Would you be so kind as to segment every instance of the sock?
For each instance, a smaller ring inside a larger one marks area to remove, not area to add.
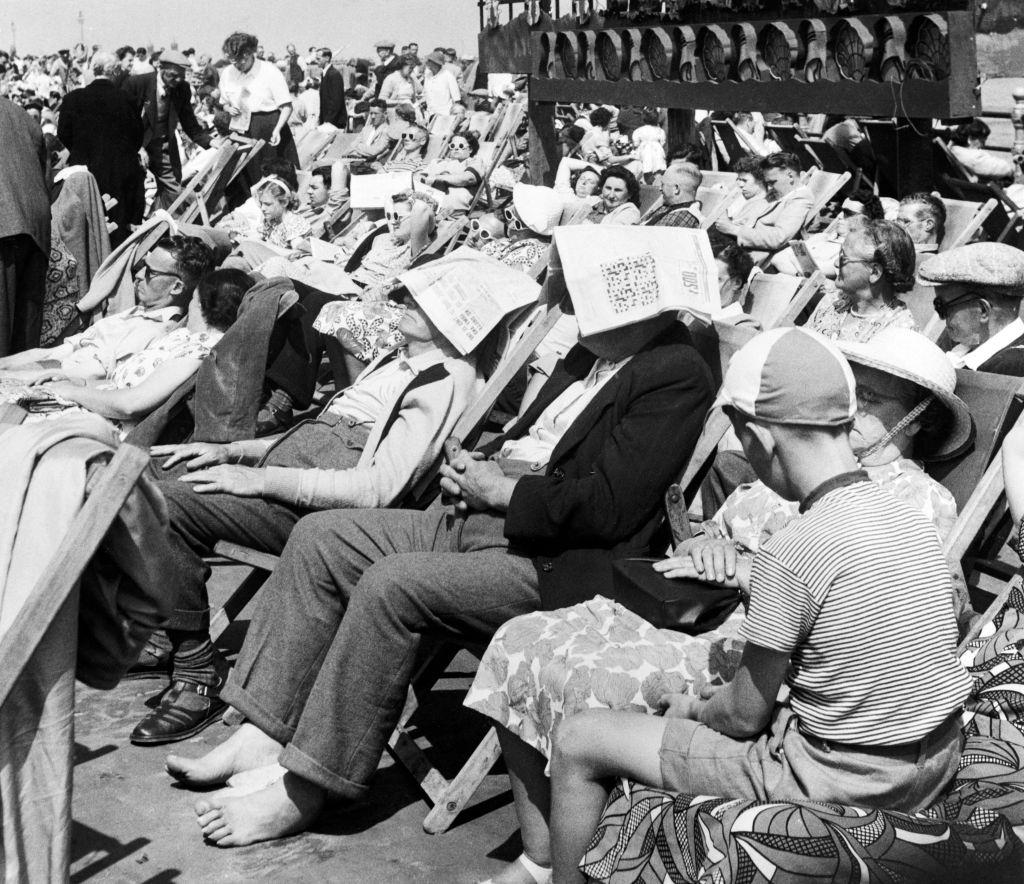
[[[168,634],[173,646],[173,679],[196,684],[213,686],[218,684],[220,677],[218,664],[219,655],[205,632],[176,632]]]

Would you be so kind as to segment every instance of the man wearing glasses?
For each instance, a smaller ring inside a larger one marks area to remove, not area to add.
[[[156,178],[158,207],[168,208],[181,192],[182,165],[175,134],[179,123],[185,135],[203,148],[210,147],[210,138],[196,118],[192,106],[191,90],[186,79],[186,72],[190,70],[188,59],[177,50],[165,50],[160,57],[159,70],[128,77],[123,87],[132,100],[143,121],[143,144],[140,156]]]
[[[972,244],[942,252],[924,262],[917,273],[924,284],[935,286],[934,308],[938,316],[945,321],[947,334],[955,345],[947,354],[955,366],[1024,378],[1024,323],[1019,316],[1021,301],[1024,296],[1024,252],[1005,244],[984,242]]]
[[[99,320],[82,333],[69,337],[59,346],[27,350],[0,360],[0,375],[26,383],[69,378],[89,380],[101,380],[109,377],[120,363],[174,329],[184,315],[197,283],[212,267],[212,253],[200,240],[182,236],[167,237],[160,240],[135,268],[134,279],[136,307]]]

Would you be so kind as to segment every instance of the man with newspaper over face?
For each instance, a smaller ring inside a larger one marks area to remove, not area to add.
[[[676,317],[683,307],[707,313],[719,301],[714,260],[703,230],[611,227],[556,229],[548,294],[555,298],[565,286],[582,335],[523,415],[501,436],[478,451],[457,450],[442,469],[445,498],[426,511],[357,509],[309,514],[296,524],[274,573],[263,587],[243,650],[221,696],[249,720],[223,744],[196,761],[171,756],[167,769],[184,784],[203,789],[249,769],[268,767],[263,790],[234,797],[230,790],[198,800],[196,810],[203,836],[225,847],[242,845],[303,830],[316,818],[327,794],[355,800],[364,794],[403,706],[420,642],[426,632],[483,640],[508,619],[542,607],[559,608],[610,591],[612,559],[664,551],[661,496],[688,460],[713,397],[710,375]],[[455,284],[426,265],[400,277],[421,302],[433,295],[446,302],[455,327],[439,329],[454,342],[501,308],[500,295],[465,278]]]

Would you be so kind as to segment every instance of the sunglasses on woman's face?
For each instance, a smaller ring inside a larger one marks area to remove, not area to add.
[[[401,211],[390,209],[385,209],[385,219],[391,227],[396,227],[406,218],[412,213],[409,211]]]
[[[469,150],[469,146],[468,143],[462,142],[451,142],[450,150],[454,151],[458,151]]]
[[[480,241],[485,242],[495,237],[494,235],[489,229],[482,227],[478,219],[474,218],[470,223],[470,231]]]
[[[516,213],[514,209],[507,206],[503,211],[506,227],[512,231],[520,231],[525,229],[525,225]]]
[[[402,134],[403,140],[412,141],[416,140],[420,137],[419,133],[415,132],[406,132]]]

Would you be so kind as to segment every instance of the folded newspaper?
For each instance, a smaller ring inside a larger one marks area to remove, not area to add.
[[[392,196],[404,190],[412,190],[413,183],[411,173],[407,171],[366,175],[353,175],[350,179],[350,201],[352,209],[381,209],[387,206]]]
[[[582,336],[611,330],[667,312],[684,310],[711,317],[721,310],[715,260],[705,231],[682,228],[603,225],[578,225],[558,228],[554,230],[551,267],[561,266]]]
[[[407,271],[398,278],[411,292],[420,306],[440,332],[464,355],[475,349],[506,315],[538,301],[541,287],[528,275],[467,247],[461,247],[444,257]]]

